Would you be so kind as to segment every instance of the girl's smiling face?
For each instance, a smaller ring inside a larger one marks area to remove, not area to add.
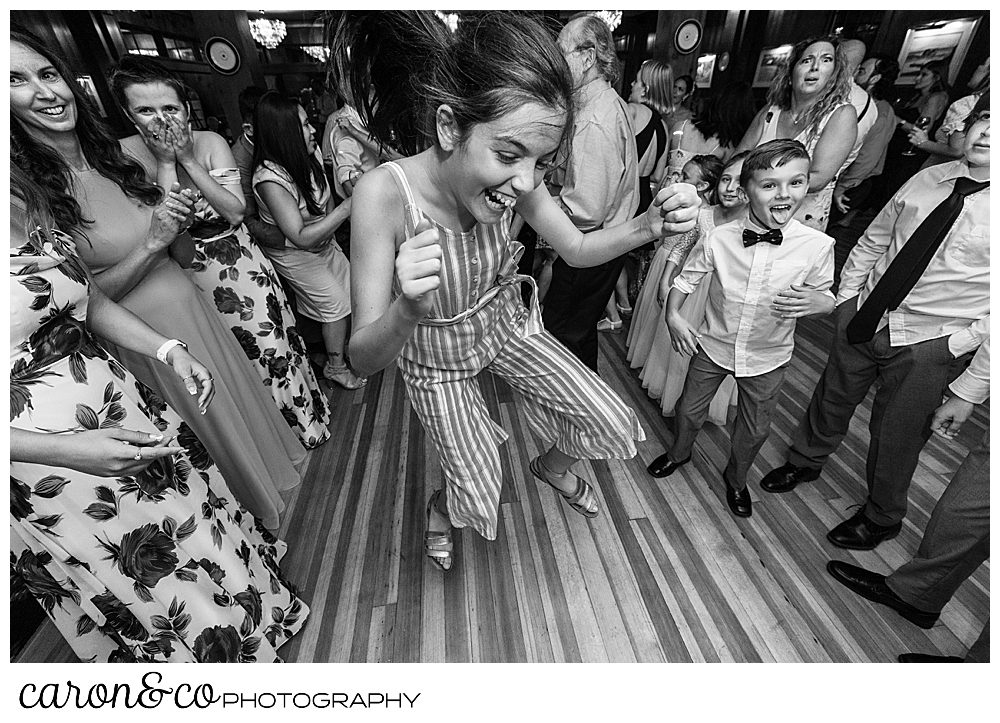
[[[740,177],[743,165],[743,158],[725,167],[719,179],[716,189],[716,194],[720,205],[726,208],[734,208],[746,203],[746,198],[740,185]]]
[[[443,150],[452,152],[445,162],[448,184],[459,203],[458,215],[464,230],[477,223],[496,223],[521,195],[532,191],[541,183],[546,172],[551,169],[560,143],[567,118],[566,112],[531,101],[495,120],[473,126],[462,143],[456,143],[455,134],[448,131],[449,110],[446,105],[439,108],[439,141]]]

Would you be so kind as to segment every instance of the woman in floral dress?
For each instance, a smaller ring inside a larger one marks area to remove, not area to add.
[[[53,211],[37,212],[48,196],[12,163],[12,187],[10,269],[11,572],[39,602],[81,660],[95,662],[276,662],[276,649],[302,627],[309,611],[282,577],[278,562],[286,548],[239,506],[198,438],[151,390],[137,381],[93,339],[87,327],[138,353],[152,354],[167,339],[107,298],[90,280],[69,236],[51,228]],[[211,374],[180,347],[173,347],[167,360],[205,407],[211,399]],[[33,66],[12,62],[12,85],[39,83]]]
[[[145,167],[148,180],[167,190],[174,181],[202,194],[195,207],[195,221],[189,232],[194,242],[192,266],[195,284],[232,330],[286,420],[306,448],[313,448],[329,439],[329,407],[312,370],[286,297],[270,262],[241,225],[244,204],[238,167],[225,141],[215,133],[190,130],[183,83],[156,61],[142,56],[124,56],[114,70],[110,80],[113,92],[140,133],[122,140],[122,147]]]

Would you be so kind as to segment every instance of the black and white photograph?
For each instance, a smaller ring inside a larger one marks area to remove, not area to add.
[[[45,709],[176,708],[255,716],[327,716],[358,707],[437,720],[481,705],[486,719],[626,716],[724,719],[747,710],[779,720],[835,720],[908,692],[898,715],[971,717],[979,704],[946,691],[987,682],[955,668],[897,668],[901,663],[989,663],[990,199],[990,10],[982,9],[840,9],[131,9],[10,9],[10,663],[6,705],[19,720]],[[746,667],[724,678],[703,667],[479,666],[483,663],[883,663],[889,685],[878,687],[865,666],[783,668],[793,694],[775,690],[773,668]],[[274,663],[339,664],[332,668],[165,668],[161,663]]]

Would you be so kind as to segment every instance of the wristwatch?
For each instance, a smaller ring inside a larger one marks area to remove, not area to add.
[[[156,352],[156,356],[159,361],[164,364],[168,364],[167,355],[174,347],[179,346],[187,350],[187,345],[183,342],[176,339],[170,339],[158,348]]]

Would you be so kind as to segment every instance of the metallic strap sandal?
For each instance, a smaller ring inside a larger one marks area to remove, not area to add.
[[[550,482],[545,473],[547,469],[542,462],[539,455],[528,464],[533,476],[549,485],[562,496],[572,509],[588,518],[596,518],[599,513],[599,507],[595,493],[591,485],[582,478],[576,475],[577,485],[572,493],[564,492]]]
[[[426,556],[442,571],[450,570],[454,562],[452,529],[445,531],[437,531],[426,529],[424,535],[424,547]],[[427,509],[427,527],[429,528],[432,507],[436,507],[437,503],[442,491],[439,489],[433,493],[428,502]]]

